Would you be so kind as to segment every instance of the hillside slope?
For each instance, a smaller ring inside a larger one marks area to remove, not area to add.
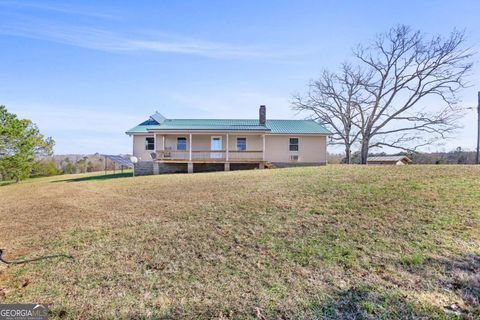
[[[471,319],[480,318],[480,166],[419,166],[397,167],[327,166],[318,168],[303,168],[139,177],[119,177],[90,174],[36,179],[13,185],[0,187],[0,248],[7,250],[4,258],[12,260],[47,257],[37,261],[10,266],[0,265],[0,303],[28,302],[49,304],[53,318],[132,318],[306,318],[313,319],[362,318],[405,319],[418,317],[437,318],[461,317]]]

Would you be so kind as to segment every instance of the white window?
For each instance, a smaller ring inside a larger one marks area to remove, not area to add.
[[[237,137],[237,151],[246,151],[247,147],[247,138],[245,137]]]
[[[155,139],[152,137],[146,137],[145,140],[145,149],[148,150],[154,150],[155,148]]]
[[[289,151],[299,151],[299,138],[290,138],[289,141]]]
[[[177,150],[183,151],[187,150],[187,138],[185,137],[178,137],[177,140]]]

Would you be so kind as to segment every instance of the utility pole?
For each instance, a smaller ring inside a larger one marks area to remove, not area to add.
[[[478,115],[477,124],[477,141],[476,158],[476,163],[479,164],[480,164],[480,90],[478,93],[478,94],[477,117]]]

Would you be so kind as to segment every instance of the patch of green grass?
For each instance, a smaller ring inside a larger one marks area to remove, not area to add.
[[[288,288],[282,284],[276,283],[267,288],[264,288],[263,292],[260,295],[264,297],[265,303],[266,311],[270,313],[274,310],[282,299],[284,299],[288,291]]]
[[[423,264],[425,260],[425,256],[421,253],[414,253],[414,254],[401,257],[400,261],[402,265],[409,267],[417,267]]]
[[[13,184],[16,182],[13,180],[9,180],[3,181],[4,180],[0,181],[0,187],[2,186],[11,185],[9,184]]]
[[[309,214],[316,215],[325,215],[326,213],[320,210],[316,209],[309,209],[308,212]]]
[[[447,319],[448,317],[441,308],[429,307],[425,308],[414,303],[404,294],[400,291],[396,290],[386,290],[362,284],[344,291],[339,291],[328,299],[323,304],[313,303],[310,307],[315,319],[329,320],[330,319],[411,319],[426,318]]]
[[[292,248],[289,249],[288,255],[294,262],[304,266],[319,263],[334,264],[338,264],[349,268],[355,261],[355,256],[354,251],[351,246],[340,243],[336,244],[327,242],[322,239],[314,239],[312,240],[303,241],[294,244]]]
[[[133,176],[133,174],[132,170],[125,170],[124,172],[101,174],[96,173],[96,174],[77,177],[72,177],[64,176],[62,177],[66,177],[66,179],[60,180],[56,180],[53,182],[72,182],[93,181],[99,181],[115,179],[122,178],[128,178]]]

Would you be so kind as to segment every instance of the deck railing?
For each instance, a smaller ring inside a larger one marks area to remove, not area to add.
[[[252,150],[240,151],[228,151],[228,159],[227,156],[227,150],[191,150],[191,161],[217,161],[221,162],[230,161],[234,162],[237,161],[262,161],[263,157],[263,151]],[[190,161],[190,151],[186,150],[158,150],[157,153],[157,160],[168,161]]]
[[[229,151],[229,160],[233,161],[250,160],[254,161],[255,160],[262,160],[263,158],[263,151],[251,150],[246,150],[244,151]]]

